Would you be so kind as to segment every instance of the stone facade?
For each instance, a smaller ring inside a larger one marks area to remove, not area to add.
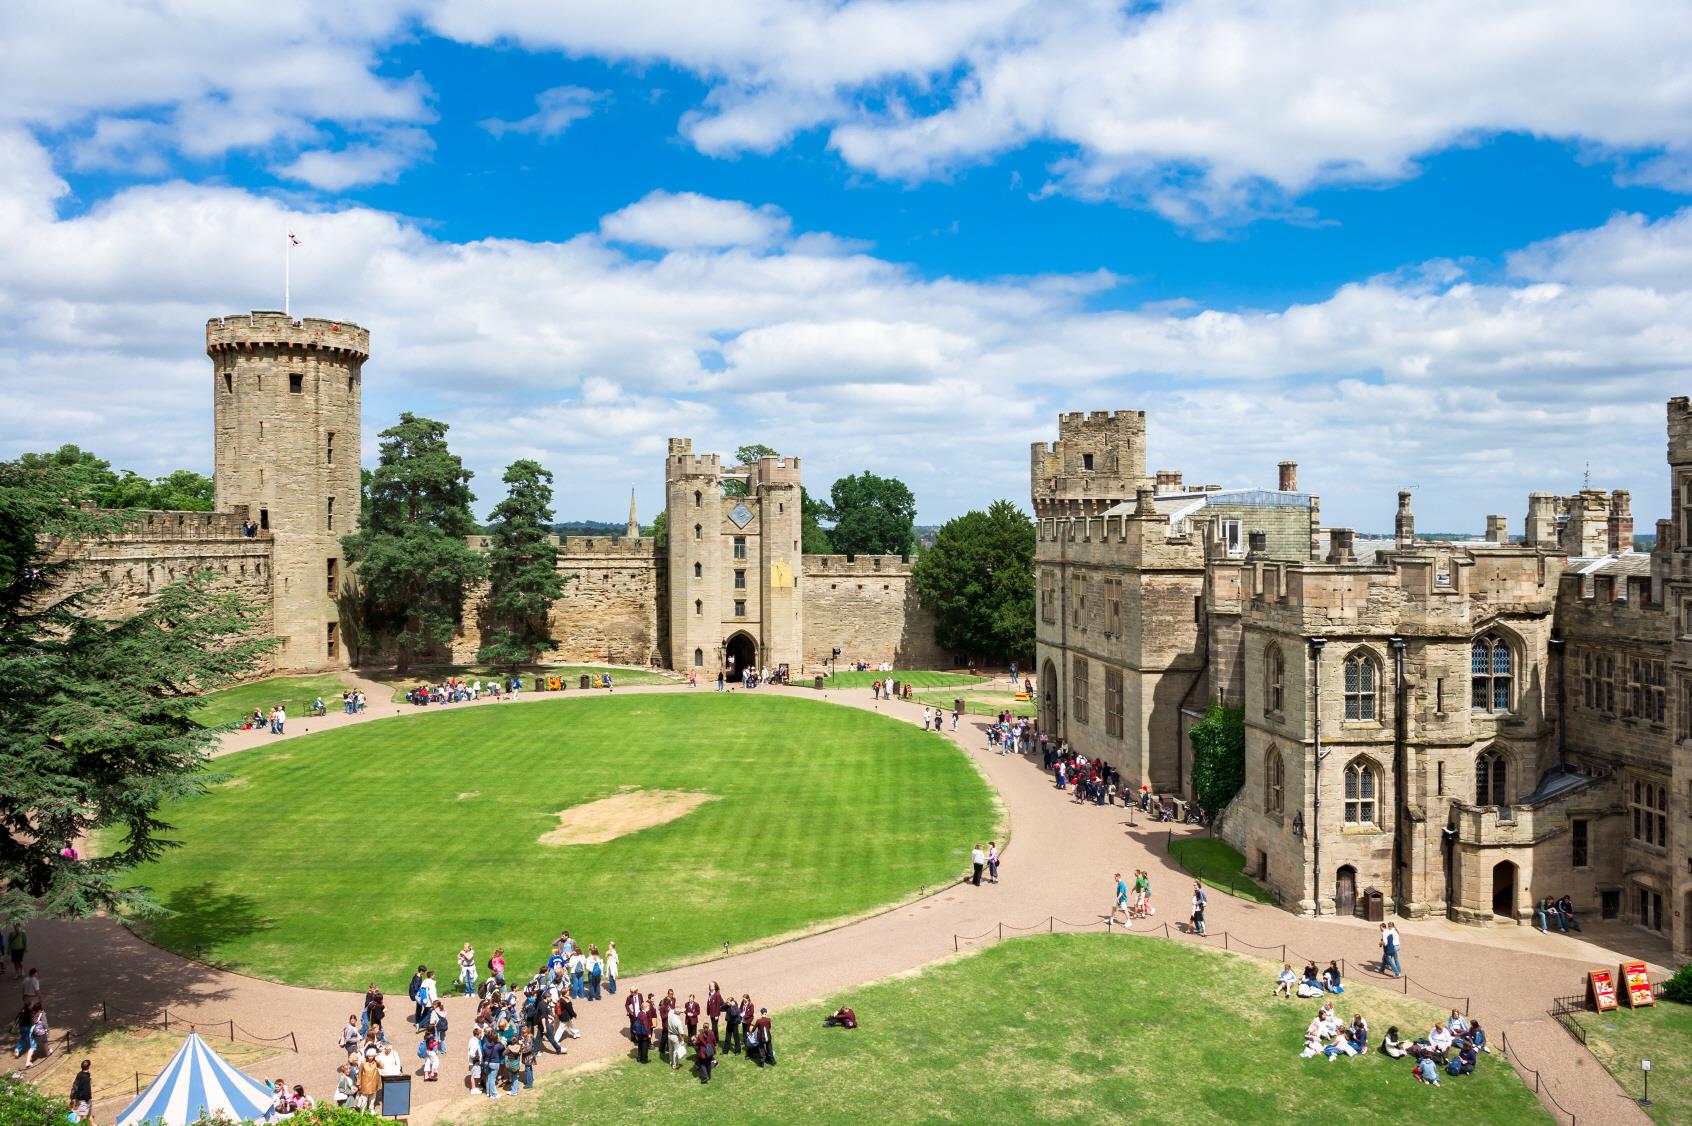
[[[1167,469],[1124,497],[1145,427],[1114,460],[1105,449],[1112,421],[1132,412],[1062,416],[1058,444],[1036,447],[1031,492],[1041,518],[1037,555],[1042,722],[1078,749],[1117,765],[1130,785],[1189,794],[1184,728],[1212,698],[1243,708],[1246,728],[1245,786],[1219,820],[1219,832],[1245,854],[1248,869],[1294,911],[1360,912],[1373,891],[1388,911],[1481,923],[1530,921],[1537,898],[1569,894],[1583,913],[1624,918],[1670,938],[1680,958],[1692,951],[1692,418],[1686,397],[1668,403],[1669,520],[1660,521],[1652,554],[1632,551],[1632,499],[1624,490],[1530,495],[1522,542],[1510,543],[1506,518],[1489,515],[1485,540],[1456,543],[1418,539],[1410,493],[1399,493],[1392,540],[1362,546],[1348,529],[1320,529],[1316,498],[1296,493],[1296,467],[1281,466],[1280,486],[1257,513],[1239,510],[1225,490],[1189,512],[1173,497],[1198,495]],[[1110,471],[1087,487],[1082,449]],[[1301,551],[1300,520],[1308,517],[1308,546]]]

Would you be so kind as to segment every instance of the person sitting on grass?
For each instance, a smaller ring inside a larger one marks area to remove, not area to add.
[[[824,1027],[838,1027],[848,1029],[855,1029],[857,1025],[854,1010],[849,1007],[842,1007],[833,1014],[824,1018]]]
[[[1450,1060],[1447,1066],[1447,1074],[1454,1076],[1473,1074],[1477,1063],[1477,1054],[1470,1040],[1465,1039],[1458,1042],[1457,1054]]]
[[[1278,977],[1273,996],[1285,996],[1290,999],[1293,995],[1293,989],[1297,979],[1288,962],[1284,963],[1283,968]]]
[[[1437,1069],[1432,1059],[1423,1057],[1413,1067],[1412,1073],[1416,1080],[1438,1087],[1440,1083]]]
[[[1446,1023],[1446,1027],[1452,1034],[1454,1038],[1460,1038],[1466,1036],[1469,1030],[1469,1025],[1467,1019],[1453,1008]]]
[[[1454,1042],[1454,1037],[1448,1028],[1443,1023],[1436,1023],[1431,1029],[1427,1039],[1430,1047],[1436,1052],[1442,1056],[1448,1052]]]
[[[1341,980],[1341,975],[1336,961],[1332,960],[1322,974],[1322,982],[1324,990],[1331,993],[1338,994],[1343,993],[1344,989]]]
[[[1487,1042],[1487,1037],[1478,1020],[1472,1020],[1469,1027],[1469,1039],[1478,1052],[1490,1052]]]
[[[1408,1052],[1410,1046],[1408,1042],[1400,1038],[1398,1026],[1394,1025],[1388,1027],[1381,1046],[1381,1051],[1390,1058],[1403,1058]]]
[[[1312,997],[1319,996],[1324,992],[1314,963],[1308,963],[1304,970],[1298,986],[1298,997]]]
[[[1304,1047],[1301,1053],[1301,1058],[1311,1058],[1321,1053],[1322,1049],[1320,1031],[1322,1025],[1318,1017],[1308,1025],[1304,1037]]]
[[[1366,1022],[1359,1013],[1354,1015],[1353,1021],[1347,1033],[1348,1039],[1356,1055],[1365,1055],[1368,1050],[1368,1027]]]

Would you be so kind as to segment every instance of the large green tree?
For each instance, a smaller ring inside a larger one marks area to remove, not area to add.
[[[858,475],[840,478],[832,485],[830,506],[835,525],[827,532],[834,551],[849,554],[910,554],[915,548],[914,522],[916,510],[914,497],[908,488],[896,478],[884,477],[866,471]]]
[[[362,646],[373,647],[385,641],[393,646],[399,671],[407,671],[415,654],[449,640],[461,616],[465,586],[486,573],[486,559],[466,542],[477,528],[469,507],[475,498],[468,485],[472,474],[446,444],[447,424],[403,412],[397,425],[381,432],[378,465],[370,476],[358,533],[342,538],[346,559],[357,566],[357,580],[364,605]]]
[[[521,665],[535,662],[541,653],[558,647],[550,632],[549,609],[564,591],[564,580],[556,570],[558,550],[550,538],[553,475],[532,459],[520,459],[509,466],[503,477],[509,493],[492,511],[486,532],[491,541],[487,559],[492,628],[477,656],[481,661],[510,668],[513,675]]]
[[[212,479],[191,470],[178,470],[155,479],[149,479],[126,469],[121,475],[112,470],[109,462],[73,444],[66,444],[49,453],[26,453],[18,460],[22,466],[60,471],[76,499],[108,508],[151,509],[174,511],[210,511],[214,508],[215,488]]]
[[[807,554],[829,554],[835,550],[830,533],[822,525],[823,520],[832,521],[834,513],[827,502],[815,499],[802,484],[801,489],[801,517],[802,551]]]
[[[103,909],[145,913],[156,908],[144,891],[122,886],[126,872],[173,846],[157,813],[165,802],[199,792],[212,733],[194,723],[195,696],[249,674],[272,641],[259,635],[262,613],[236,594],[215,589],[211,571],[198,571],[163,588],[144,610],[118,621],[87,617],[86,571],[76,561],[80,545],[121,531],[130,519],[121,513],[81,509],[87,483],[74,467],[39,460],[0,463],[0,835],[0,918],[85,915]],[[95,833],[102,833],[98,856],[76,855]]]
[[[985,512],[971,511],[944,524],[932,547],[917,556],[912,577],[922,604],[936,614],[935,639],[941,647],[956,655],[1005,661],[1029,658],[1033,655],[1035,598],[1034,565],[1035,529],[1032,520],[1008,500],[994,501]]]

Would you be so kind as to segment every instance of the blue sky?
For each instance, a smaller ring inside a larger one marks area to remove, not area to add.
[[[1691,392],[1692,9],[1668,2],[1350,5],[1301,0],[1276,7],[1212,0],[1121,8],[1096,2],[789,0],[487,6],[442,0],[272,6],[176,0],[152,7],[24,2],[0,15],[0,207],[15,253],[0,260],[0,372],[18,409],[0,421],[0,455],[75,441],[136,469],[211,468],[205,317],[279,304],[281,230],[296,230],[294,312],[355,320],[372,328],[364,443],[407,407],[448,420],[489,507],[508,459],[535,455],[559,475],[561,516],[619,519],[631,484],[648,514],[660,503],[663,439],[685,433],[707,449],[760,440],[805,458],[812,488],[864,468],[905,478],[929,522],[1005,497],[1026,500],[1027,442],[1053,436],[1059,410],[1147,408],[1152,462],[1207,480],[1263,485],[1289,456],[1333,523],[1388,529],[1397,487],[1415,485],[1422,527],[1476,529],[1495,510],[1518,526],[1530,489],[1630,487],[1641,531],[1663,512],[1662,400]]]

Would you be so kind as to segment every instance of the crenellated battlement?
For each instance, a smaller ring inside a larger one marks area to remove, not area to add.
[[[221,540],[245,538],[242,526],[249,513],[247,506],[241,505],[228,512],[176,511],[168,510],[103,510],[120,512],[129,517],[129,522],[121,531],[103,538],[115,540]],[[269,530],[260,530],[252,538],[267,541],[272,538]]]
[[[1667,401],[1668,460],[1671,465],[1678,466],[1692,464],[1692,400],[1685,396],[1677,396]]]
[[[210,318],[206,327],[206,350],[212,356],[227,350],[250,350],[268,347],[291,349],[316,349],[350,354],[362,362],[370,356],[369,330],[353,323],[332,321],[320,318],[294,319],[280,311],[255,311],[250,313]]]
[[[814,578],[878,576],[908,576],[912,568],[911,556],[889,555],[866,555],[852,556],[836,554],[808,554],[801,556],[804,572]]]
[[[1153,484],[1146,472],[1146,412],[1120,410],[1064,413],[1059,416],[1059,437],[1054,443],[1036,442],[1031,445],[1031,494],[1036,515],[1092,515],[1135,495],[1136,489]]]
[[[696,476],[720,476],[722,472],[722,462],[719,454],[694,454],[691,438],[679,438],[673,437],[668,440],[668,455],[666,463],[666,479]]]

